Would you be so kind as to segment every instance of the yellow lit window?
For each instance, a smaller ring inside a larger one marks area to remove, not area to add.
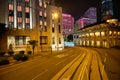
[[[112,31],[109,31],[109,35],[112,35]]]
[[[100,36],[100,32],[95,32],[96,37],[97,36]]]
[[[105,36],[105,32],[101,32],[101,35],[104,36]]]

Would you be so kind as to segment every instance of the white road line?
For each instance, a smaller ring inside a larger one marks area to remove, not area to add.
[[[44,71],[37,75],[31,80],[33,80],[37,79],[39,76],[47,72],[49,70],[45,69]]]
[[[0,73],[0,74],[4,74],[12,72],[17,70],[21,68],[22,67],[17,67],[19,68],[12,69],[8,71]]]
[[[67,60],[66,58],[65,60],[61,61],[54,65],[56,65],[56,66],[63,62]]]

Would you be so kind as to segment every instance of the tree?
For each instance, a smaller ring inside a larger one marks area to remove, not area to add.
[[[32,44],[33,53],[34,55],[34,50],[35,46],[37,46],[38,41],[34,40],[29,40],[31,41],[28,41],[31,46]]]

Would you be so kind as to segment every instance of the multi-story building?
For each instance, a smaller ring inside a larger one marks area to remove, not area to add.
[[[48,12],[46,13],[49,15],[48,19],[49,23],[48,24],[50,28],[49,27],[50,31],[50,37],[51,43],[50,41],[52,49],[55,50],[62,50],[64,47],[64,41],[62,31],[62,8],[60,7],[53,6],[49,6],[47,9]]]
[[[62,27],[63,25],[62,29],[63,27],[63,32],[62,32],[64,37],[74,33],[74,18],[69,14],[67,14],[63,13],[62,16]]]
[[[103,5],[101,7],[102,17],[106,15],[106,11],[109,11],[112,16],[113,14],[113,7],[112,0],[102,0],[101,4]]]
[[[120,13],[120,4],[119,6],[120,0],[100,0],[97,5],[97,18],[99,23],[105,15],[107,10],[108,11],[109,11],[111,15],[118,19],[119,21],[120,19],[120,15],[119,17]]]
[[[0,23],[4,23],[6,28],[7,28],[7,30],[3,35],[5,35],[1,37],[0,44],[5,43],[2,45],[0,45],[1,50],[6,50],[8,49],[10,44],[12,44],[14,50],[16,51],[21,50],[25,50],[29,40],[34,40],[38,41],[38,44],[36,48],[35,47],[36,51],[40,51],[48,49],[52,47],[51,35],[52,29],[49,27],[52,27],[48,24],[51,24],[51,20],[52,20],[50,16],[51,16],[50,11],[49,5],[53,3],[53,1],[45,0],[6,0],[8,1],[1,0],[2,5],[1,3],[0,8],[1,8],[0,17]],[[55,7],[55,9],[59,11],[58,14],[61,14],[61,9]],[[61,28],[61,22],[59,23],[59,24]],[[61,39],[61,45],[62,43],[62,37]],[[59,29],[62,31],[62,28]],[[56,47],[58,48],[58,44]],[[60,21],[61,21],[61,17],[60,19]],[[57,29],[56,33],[58,31]],[[57,40],[56,40],[57,42],[59,41]],[[62,16],[58,16],[60,17]],[[62,46],[63,48],[63,45]]]
[[[120,21],[119,23],[117,19],[110,19],[108,20],[107,21],[107,22],[96,23],[88,26],[82,29],[78,30],[79,31],[75,33],[74,36],[74,41],[76,46],[84,46],[99,47],[107,48],[116,47],[120,47]]]
[[[94,7],[92,7],[88,9],[81,18],[76,21],[76,25],[77,23],[79,27],[80,30],[80,28],[84,28],[86,26],[97,22],[97,17],[96,8]]]

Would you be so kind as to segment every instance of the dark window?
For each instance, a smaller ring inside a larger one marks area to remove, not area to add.
[[[30,17],[29,13],[25,13],[26,18],[30,18]]]
[[[25,2],[25,6],[28,7],[29,7],[29,2]]]
[[[22,12],[18,12],[17,15],[18,17],[22,17]]]
[[[44,32],[47,32],[47,26],[44,26],[43,29]]]
[[[13,10],[9,10],[9,16],[14,16],[14,11]]]
[[[52,44],[55,44],[55,38],[53,36],[52,40]]]
[[[59,33],[61,33],[61,27],[59,23],[58,28]]]
[[[48,43],[48,37],[46,36],[40,36],[40,45],[43,45]]]
[[[61,44],[61,38],[59,38],[59,44]]]
[[[52,31],[54,34],[54,27],[52,27]]]

